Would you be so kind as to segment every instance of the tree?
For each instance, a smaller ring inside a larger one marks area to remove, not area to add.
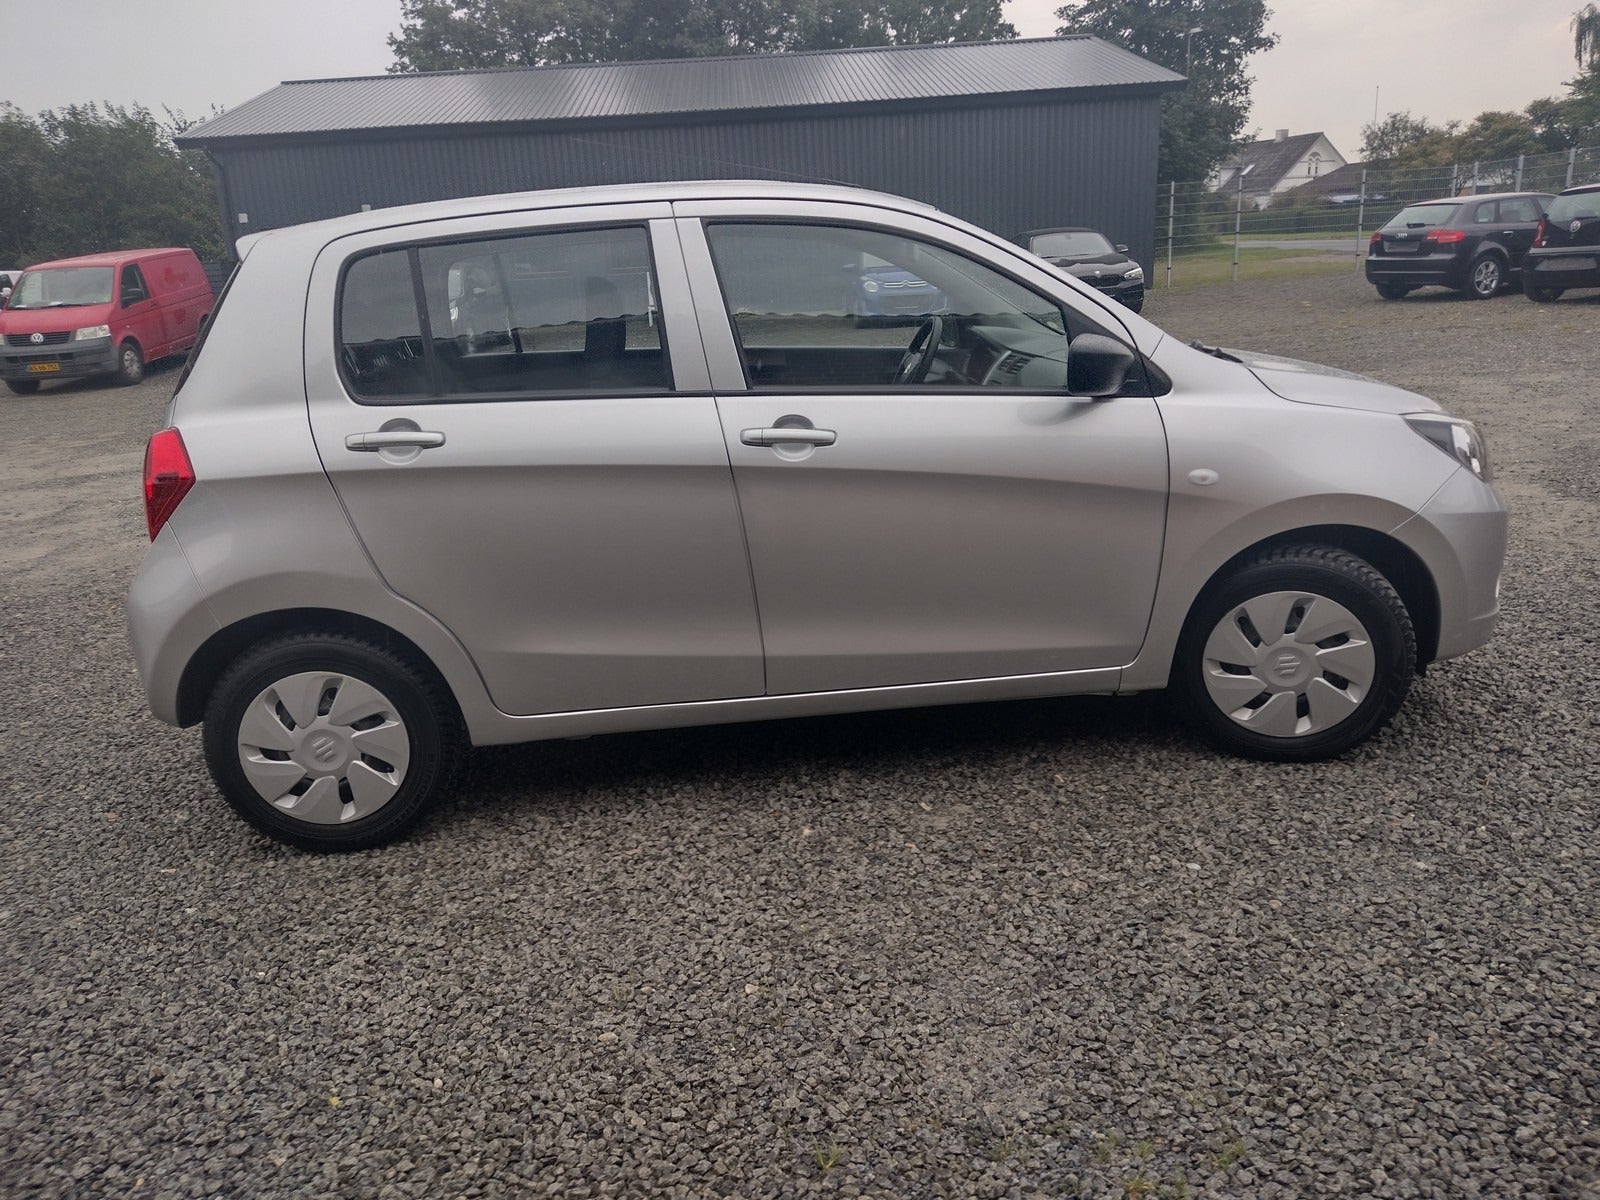
[[[1418,144],[1441,131],[1425,118],[1413,118],[1409,111],[1390,113],[1380,122],[1362,126],[1362,160],[1370,163],[1397,160],[1406,157]]]
[[[9,265],[121,248],[188,244],[204,258],[220,258],[226,253],[217,214],[214,179],[206,165],[178,153],[171,140],[173,126],[160,123],[146,108],[88,104],[45,112],[36,121],[9,105],[0,110],[0,153],[6,160],[4,216],[0,218],[0,250]],[[19,171],[9,159],[18,154]],[[182,117],[170,118],[181,127]]]
[[[1277,36],[1264,32],[1269,13],[1264,0],[1096,0],[1073,0],[1057,10],[1061,33],[1091,33],[1190,78],[1185,91],[1164,95],[1158,177],[1162,181],[1204,179],[1223,161],[1243,130],[1249,113],[1251,79],[1245,72],[1246,59],[1277,44]]]
[[[1572,23],[1575,56],[1580,67],[1593,68],[1600,65],[1600,5],[1591,2],[1573,16]]]
[[[388,42],[396,60],[390,71],[403,72],[672,58],[1016,37],[1016,29],[1003,19],[1000,0],[709,0],[402,0],[402,27]]]

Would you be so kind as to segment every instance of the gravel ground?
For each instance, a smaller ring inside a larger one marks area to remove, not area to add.
[[[125,645],[120,604],[143,548],[139,457],[177,375],[171,366],[134,390],[87,386],[3,399],[0,646],[0,870],[0,1193],[9,1196],[1277,1196],[1600,1196],[1600,853],[1596,841],[1600,450],[1593,405],[1600,368],[1600,297],[1541,308],[1513,295],[1481,304],[1428,295],[1386,305],[1353,275],[1152,295],[1147,313],[1176,334],[1322,360],[1430,393],[1486,428],[1514,514],[1502,629],[1487,649],[1429,671],[1390,731],[1343,761],[1312,767],[1254,764],[1213,754],[1149,698],[1022,703],[618,737],[475,752],[466,787],[404,845],[350,857],[308,857],[259,840],[217,800],[201,763],[198,732],[170,730],[147,716]]]

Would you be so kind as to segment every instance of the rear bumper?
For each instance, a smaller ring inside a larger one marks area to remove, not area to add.
[[[117,369],[116,349],[109,337],[86,341],[68,342],[53,346],[27,347],[8,346],[0,347],[0,380],[11,381],[29,380],[46,382],[52,379],[85,377],[111,373]]]
[[[1523,264],[1523,281],[1525,290],[1535,288],[1600,288],[1600,248],[1590,247],[1575,248],[1565,247],[1528,252]]]
[[[1370,256],[1365,259],[1364,272],[1368,282],[1418,287],[1425,286],[1441,286],[1459,289],[1467,285],[1467,264],[1456,257],[1384,257]]]

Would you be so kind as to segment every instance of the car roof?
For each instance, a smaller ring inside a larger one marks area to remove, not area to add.
[[[1018,236],[1026,237],[1054,233],[1089,232],[1099,233],[1100,231],[1091,227],[1066,227],[1049,227],[1026,231]]]
[[[1442,197],[1410,202],[1406,207],[1418,207],[1430,205],[1457,204],[1478,200],[1531,198],[1538,199],[1554,199],[1552,192],[1518,192],[1482,193],[1449,197]]]
[[[116,266],[177,253],[189,254],[193,252],[183,247],[169,247],[149,249],[113,251],[53,260],[33,264],[24,270],[32,270],[48,268]]]
[[[1559,194],[1564,196],[1566,195],[1585,194],[1600,191],[1600,182],[1595,182],[1565,189]]]
[[[284,228],[316,231],[329,239],[423,221],[589,205],[706,200],[794,199],[820,202],[867,203],[911,213],[938,212],[935,206],[901,196],[833,183],[803,183],[763,180],[710,180],[700,181],[633,183],[472,196],[375,209]],[[237,247],[241,256],[259,239],[281,231],[267,230],[240,236]]]

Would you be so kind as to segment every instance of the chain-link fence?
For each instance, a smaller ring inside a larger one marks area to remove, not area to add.
[[[1371,234],[1408,204],[1438,197],[1504,191],[1558,192],[1569,186],[1600,181],[1600,146],[1499,160],[1420,168],[1351,167],[1266,196],[1252,190],[1248,173],[1214,189],[1210,183],[1174,183],[1160,190],[1156,218],[1156,260],[1150,286],[1157,288],[1249,278],[1281,277],[1323,271],[1360,270]]]

